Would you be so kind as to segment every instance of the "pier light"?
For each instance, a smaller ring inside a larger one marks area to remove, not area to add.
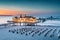
[[[16,17],[12,18],[12,21],[15,23],[21,23],[19,24],[24,23],[26,24],[29,25],[27,24],[32,25],[33,24],[34,26],[37,22],[37,19],[35,17],[29,16],[24,16],[22,17],[21,15],[20,17]]]

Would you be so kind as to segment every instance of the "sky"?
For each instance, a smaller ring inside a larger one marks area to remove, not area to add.
[[[45,16],[43,15],[47,16],[52,15],[56,16],[60,16],[60,1],[58,0],[0,0],[0,15],[12,15],[21,14],[25,14],[38,15],[36,16],[40,15]]]

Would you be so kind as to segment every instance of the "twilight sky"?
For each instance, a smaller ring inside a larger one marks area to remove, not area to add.
[[[49,15],[47,14],[51,15],[52,15],[52,14],[56,16],[56,15],[59,16],[60,16],[60,1],[56,0],[0,0],[0,15],[10,15],[23,14],[27,14],[38,15],[42,15],[40,14],[45,15]]]

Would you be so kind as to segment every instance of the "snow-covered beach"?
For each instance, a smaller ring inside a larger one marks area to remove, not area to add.
[[[0,27],[0,40],[60,40],[60,21],[54,20],[49,20],[47,21],[43,22],[45,23],[38,23],[38,26],[18,26],[20,25],[14,26],[9,25],[7,26],[3,26],[5,25],[1,26]],[[0,25],[3,24],[8,23],[5,21],[10,20],[11,20],[12,17],[5,17],[7,18],[4,17],[2,18],[0,18]],[[1,22],[1,20],[2,20],[2,21]]]
[[[54,26],[50,27],[45,27],[33,26],[16,26],[12,27],[9,27],[1,29],[0,30],[0,39],[3,40],[59,40],[60,38],[60,27],[52,27]],[[55,30],[55,31],[54,32],[54,30]]]

